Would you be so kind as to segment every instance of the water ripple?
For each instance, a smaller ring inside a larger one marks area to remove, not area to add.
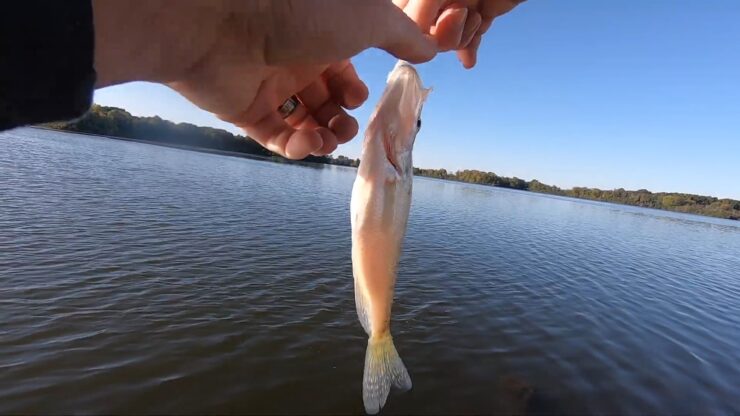
[[[355,170],[336,167],[317,169],[255,161],[97,138],[22,129],[3,134],[0,150],[0,380],[0,413],[49,414],[169,413],[188,414],[362,414],[361,381],[366,337],[355,317],[350,252],[348,201]],[[476,414],[509,413],[727,414],[739,412],[740,346],[740,228],[733,222],[418,178],[400,270],[392,325],[396,344],[414,379],[414,391],[392,397],[383,412],[391,414]]]

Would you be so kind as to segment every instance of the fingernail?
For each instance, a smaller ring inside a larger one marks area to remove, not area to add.
[[[463,33],[459,47],[459,48],[463,49],[467,47],[481,26],[482,20],[480,14],[476,13],[470,19],[476,19],[475,24],[471,26]]]

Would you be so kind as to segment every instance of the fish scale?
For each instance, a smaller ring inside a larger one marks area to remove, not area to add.
[[[412,386],[411,378],[394,345],[390,329],[391,312],[401,248],[407,225],[410,208],[413,178],[412,152],[415,140],[421,126],[421,110],[430,90],[423,87],[419,74],[412,65],[404,61],[399,61],[389,74],[386,87],[370,119],[363,143],[361,161],[353,187],[351,200],[352,258],[356,307],[359,321],[369,337],[366,353],[363,380],[363,401],[367,414],[377,414],[385,404],[392,386],[402,390],[409,390]]]

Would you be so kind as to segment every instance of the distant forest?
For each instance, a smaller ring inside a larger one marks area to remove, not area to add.
[[[188,146],[199,148],[237,152],[266,157],[279,161],[287,161],[280,156],[265,149],[249,137],[234,135],[224,130],[207,127],[201,127],[186,123],[175,123],[156,117],[136,117],[121,108],[93,105],[90,111],[79,119],[67,122],[48,123],[41,126],[55,129],[108,136],[136,139],[148,142]],[[586,199],[602,201],[695,214],[736,220],[740,220],[740,201],[682,193],[653,193],[644,189],[634,191],[621,189],[607,190],[579,187],[563,189],[534,180],[528,181],[519,178],[499,176],[494,173],[475,170],[463,170],[455,172],[449,172],[444,169],[428,169],[414,168],[414,175],[471,183]],[[303,161],[357,167],[361,161],[343,156],[334,157],[329,156],[309,156]]]

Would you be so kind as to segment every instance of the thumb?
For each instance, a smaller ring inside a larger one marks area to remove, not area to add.
[[[298,63],[325,64],[349,58],[370,47],[377,47],[386,51],[398,58],[414,63],[430,61],[437,54],[437,44],[430,35],[426,35],[412,19],[390,1],[372,0],[326,0],[321,2],[273,0],[266,3],[270,5],[274,13],[255,17],[257,26],[264,25],[263,29],[267,34],[263,51],[266,62],[272,65],[285,65]]]
[[[377,28],[375,32],[377,37],[374,43],[375,46],[386,51],[395,57],[413,63],[419,63],[426,62],[434,58],[438,51],[437,43],[432,36],[422,32],[417,24],[405,14],[402,10],[391,3],[382,2],[382,8],[375,15],[373,25]]]

